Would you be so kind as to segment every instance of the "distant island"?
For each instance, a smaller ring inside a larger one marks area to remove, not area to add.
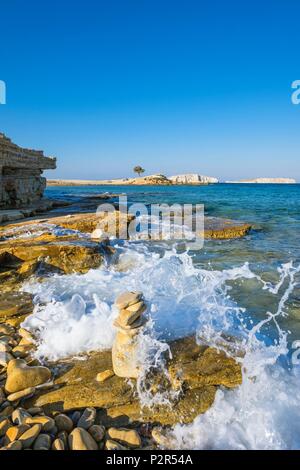
[[[167,177],[167,176],[160,174],[131,178],[108,179],[104,180],[91,180],[63,179],[47,180],[47,186],[78,186],[101,185],[203,185],[220,183],[219,178],[190,173],[192,174],[181,174]],[[295,184],[297,180],[290,178],[256,178],[254,179],[246,179],[238,181],[227,181],[224,183],[231,184],[249,183],[256,184]]]
[[[183,174],[167,177],[161,174],[156,174],[147,176],[132,178],[109,179],[105,180],[78,180],[74,179],[68,180],[64,180],[60,179],[47,181],[48,186],[70,186],[93,185],[185,185],[202,185],[219,183],[218,178],[196,174]]]
[[[267,178],[263,177],[265,178],[246,179],[238,181],[226,181],[226,183],[229,183],[234,184],[234,183],[238,184],[242,183],[251,184],[296,184],[296,180],[292,178]]]

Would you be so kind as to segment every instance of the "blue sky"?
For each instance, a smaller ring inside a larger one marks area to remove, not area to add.
[[[232,1],[170,0],[105,0],[65,1],[11,0],[1,4],[1,44],[0,78],[7,84],[7,105],[0,105],[0,128],[20,145],[44,149],[46,154],[58,156],[58,168],[47,176],[67,178],[104,178],[130,176],[134,165],[141,164],[148,173],[172,174],[194,172],[217,176],[224,180],[260,176],[288,176],[300,179],[300,107],[291,104],[291,83],[300,78],[299,46],[300,42],[300,0]]]

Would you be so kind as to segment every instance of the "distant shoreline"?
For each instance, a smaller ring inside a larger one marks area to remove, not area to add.
[[[183,183],[159,180],[156,181],[152,179],[150,180],[145,180],[141,178],[134,179],[125,179],[103,180],[83,180],[69,179],[71,180],[63,179],[47,179],[47,187],[62,186],[121,186],[132,186],[155,185],[160,186],[164,185],[179,186],[205,186],[213,184],[284,184],[286,185],[297,184],[297,180],[285,179],[281,178],[275,179],[270,178],[268,181],[265,179],[250,180],[236,181],[228,181],[216,183],[205,182]]]

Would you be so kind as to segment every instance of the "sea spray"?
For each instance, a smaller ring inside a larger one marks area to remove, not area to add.
[[[37,332],[39,341],[36,353],[37,357],[56,359],[94,349],[110,349],[115,334],[113,324],[116,313],[113,306],[116,296],[126,289],[143,292],[146,300],[150,306],[150,328],[141,340],[145,346],[142,358],[146,365],[137,386],[143,406],[153,406],[159,402],[170,403],[170,395],[152,393],[145,380],[154,363],[163,370],[166,341],[196,333],[198,341],[220,348],[233,355],[240,349],[243,354],[242,364],[244,380],[242,386],[234,390],[219,389],[211,409],[199,417],[189,426],[176,426],[172,434],[178,448],[229,449],[243,449],[300,448],[300,402],[299,369],[295,368],[290,371],[280,365],[279,360],[287,354],[287,334],[281,330],[278,321],[281,316],[286,314],[286,303],[296,284],[295,277],[299,270],[290,263],[279,268],[279,281],[274,285],[266,282],[251,270],[248,264],[236,268],[219,271],[202,269],[194,266],[192,258],[188,253],[178,254],[172,249],[163,253],[150,250],[146,244],[132,244],[116,245],[118,251],[117,264],[103,266],[84,275],[52,276],[41,284],[34,282],[29,283],[23,288],[33,293],[36,306],[33,314],[24,321],[24,326]],[[254,281],[259,289],[280,298],[275,313],[261,313],[261,319],[253,328],[251,314],[229,298],[230,284],[243,279]],[[277,341],[271,343],[263,329],[271,325],[277,334]]]
[[[300,449],[300,393],[299,386],[300,372],[298,367],[288,370],[278,363],[279,358],[288,354],[287,333],[281,330],[277,320],[280,316],[285,315],[286,302],[296,285],[295,275],[300,272],[300,267],[295,268],[291,262],[279,268],[280,280],[276,285],[267,284],[262,280],[264,288],[275,294],[287,283],[275,313],[267,312],[266,318],[260,322],[249,331],[247,343],[245,345],[245,354],[242,360],[242,372],[243,376],[242,385],[235,390],[218,390],[214,404],[206,413],[196,418],[192,424],[185,426],[177,425],[170,434],[170,441],[175,448],[216,449]],[[269,322],[274,322],[279,336],[273,345],[267,346],[259,337],[262,326]]]

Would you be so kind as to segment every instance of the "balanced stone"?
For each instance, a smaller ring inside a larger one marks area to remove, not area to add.
[[[123,292],[116,300],[115,305],[120,309],[124,309],[130,306],[139,302],[142,297],[142,293],[140,292]]]
[[[144,303],[142,303],[142,306],[138,310],[134,312],[130,311],[127,309],[122,309],[119,314],[118,319],[118,323],[121,327],[125,327],[129,326],[134,323],[137,319],[139,319],[141,315],[146,309],[146,307]]]

